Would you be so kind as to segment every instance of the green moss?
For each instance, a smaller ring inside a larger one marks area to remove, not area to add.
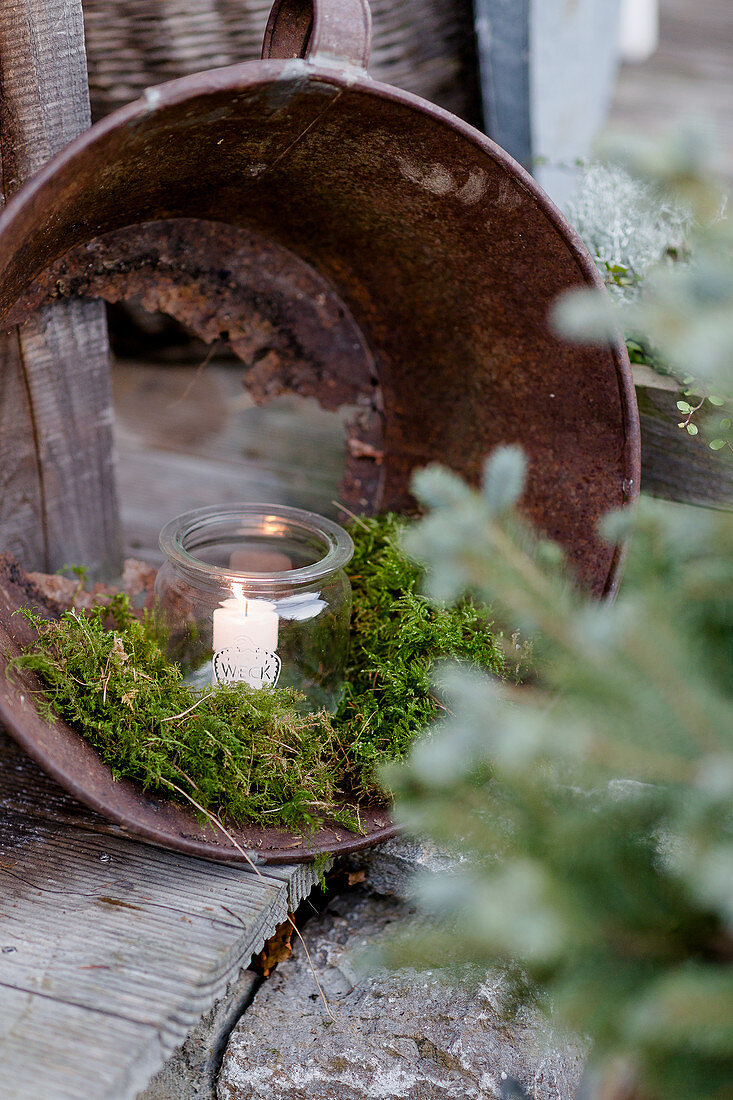
[[[46,687],[39,708],[66,720],[95,747],[117,777],[127,777],[183,801],[193,801],[219,817],[299,829],[317,827],[327,816],[350,828],[359,828],[353,811],[344,807],[344,799],[385,798],[373,776],[383,762],[403,758],[420,730],[441,712],[430,680],[434,660],[449,657],[473,661],[498,673],[504,664],[484,611],[467,602],[457,608],[440,606],[420,594],[422,572],[399,548],[403,520],[389,515],[354,522],[355,554],[350,572],[354,596],[350,660],[342,703],[333,718],[324,712],[303,716],[298,692],[282,688],[256,690],[240,683],[199,691],[183,683],[181,669],[165,660],[153,622],[135,619],[123,595],[86,616],[71,612],[51,623],[24,611],[38,629],[38,640],[12,665],[36,670]]]
[[[467,601],[456,607],[439,604],[421,593],[423,571],[402,551],[400,543],[405,521],[392,513],[375,519],[358,519],[350,528],[356,551],[349,571],[353,588],[352,639],[345,693],[334,721],[345,751],[348,782],[357,794],[380,796],[374,777],[376,769],[386,761],[403,759],[418,733],[439,715],[442,706],[434,691],[431,673],[435,661],[449,658],[470,661],[501,675],[505,661],[491,629],[487,610]]]
[[[36,670],[46,686],[40,709],[65,719],[96,748],[118,778],[125,776],[185,801],[192,800],[221,817],[296,828],[316,827],[327,814],[348,827],[358,826],[353,813],[338,807],[337,776],[338,745],[328,716],[320,713],[303,717],[296,709],[298,694],[287,690],[254,690],[243,684],[227,685],[199,693],[183,683],[179,667],[167,662],[151,630],[131,616],[126,598],[117,596],[108,608],[97,608],[87,617],[69,611],[58,621],[48,622],[29,615],[39,632],[36,645],[12,664]],[[102,619],[111,616],[115,629],[106,630]]]

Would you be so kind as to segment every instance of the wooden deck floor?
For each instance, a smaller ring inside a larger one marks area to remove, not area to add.
[[[309,865],[262,869],[259,875],[143,845],[69,797],[0,730],[0,1091],[0,1100],[132,1100],[214,1002],[239,981],[240,971],[313,886],[317,876]]]

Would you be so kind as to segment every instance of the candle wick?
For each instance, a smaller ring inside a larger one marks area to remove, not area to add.
[[[242,585],[238,584],[234,584],[232,587],[232,592],[239,606],[240,612],[243,618],[248,616],[248,601],[244,594],[244,589]]]

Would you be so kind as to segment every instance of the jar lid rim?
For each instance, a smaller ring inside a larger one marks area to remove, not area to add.
[[[345,567],[352,558],[354,551],[353,540],[346,530],[335,522],[315,513],[289,506],[263,503],[233,503],[220,506],[207,506],[189,511],[174,518],[162,528],[159,538],[160,549],[171,562],[186,571],[219,582],[228,588],[232,584],[249,582],[261,589],[309,585]],[[229,520],[233,522],[259,518],[263,521],[277,519],[294,529],[307,530],[322,538],[327,549],[323,557],[308,565],[289,570],[259,572],[238,570],[216,566],[204,561],[186,549],[183,540],[186,534],[205,529],[209,522]]]

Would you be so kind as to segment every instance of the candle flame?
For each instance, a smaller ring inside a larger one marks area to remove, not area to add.
[[[234,583],[232,586],[232,592],[239,605],[243,617],[247,617],[248,611],[248,601],[244,594],[244,588],[242,584]]]

